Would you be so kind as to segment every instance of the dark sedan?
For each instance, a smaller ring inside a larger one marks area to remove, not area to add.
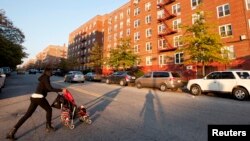
[[[102,79],[102,78],[101,74],[99,74],[92,72],[88,72],[85,76],[85,80],[92,81],[101,81]]]
[[[114,83],[122,85],[120,86],[125,86],[129,84],[130,83],[134,83],[136,78],[133,74],[133,73],[126,71],[117,71],[119,72],[115,72],[107,77],[106,82],[107,84]]]

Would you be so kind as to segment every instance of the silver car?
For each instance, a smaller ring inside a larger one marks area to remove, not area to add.
[[[6,78],[6,74],[4,74],[4,72],[3,68],[0,68],[0,93],[3,87],[4,87]]]
[[[64,77],[64,82],[71,82],[69,83],[74,82],[80,82],[84,83],[85,79],[83,73],[80,71],[69,71]]]

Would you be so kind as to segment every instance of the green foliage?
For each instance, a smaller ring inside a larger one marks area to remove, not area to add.
[[[26,57],[27,55],[24,51],[25,48],[21,45],[24,41],[25,36],[24,35],[21,31],[21,30],[13,26],[13,23],[5,16],[5,12],[2,10],[0,10],[0,66],[8,66],[12,68],[16,68],[17,65],[22,63],[22,58]]]
[[[73,70],[75,66],[79,66],[81,64],[77,61],[77,57],[71,57],[69,58],[64,62],[66,66],[66,68],[64,69],[69,70]]]
[[[132,67],[135,63],[138,58],[139,57],[135,54],[134,53],[130,45],[130,39],[121,39],[120,42],[120,44],[110,50],[110,56],[111,57],[107,58],[107,64],[113,67],[117,70],[120,68],[124,69]]]
[[[203,67],[203,75],[205,75],[205,66],[212,62],[226,63],[230,60],[227,58],[223,57],[222,52],[222,51],[224,47],[222,42],[221,41],[220,35],[219,35],[212,31],[212,25],[206,22],[205,21],[205,16],[203,12],[197,12],[198,18],[193,25],[189,26],[185,26],[186,32],[183,37],[182,40],[184,44],[184,46],[179,48],[176,52],[183,52],[185,57],[184,56],[185,60],[184,63],[188,64],[193,63],[201,63]]]
[[[99,43],[94,43],[94,47],[93,45],[92,49],[89,54],[90,54],[89,59],[90,57],[90,63],[89,61],[88,66],[94,69],[96,71],[94,72],[101,73],[101,71],[104,59],[103,61],[103,47],[98,44]]]

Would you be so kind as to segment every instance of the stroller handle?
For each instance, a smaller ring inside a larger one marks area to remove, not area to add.
[[[59,95],[63,95],[63,93],[57,92],[55,92]]]

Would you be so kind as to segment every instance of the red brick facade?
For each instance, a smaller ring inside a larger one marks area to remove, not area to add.
[[[250,11],[250,4],[247,4],[247,0],[197,0],[129,0],[131,1],[110,13],[105,16],[105,20],[103,28],[104,34],[104,56],[108,56],[109,49],[115,47],[118,43],[119,38],[130,37],[131,39],[131,45],[136,53],[140,56],[140,60],[138,64],[145,72],[153,70],[174,70],[179,71],[183,74],[191,78],[194,77],[196,69],[200,73],[201,67],[194,65],[185,66],[181,59],[181,53],[176,52],[176,48],[182,45],[178,42],[178,38],[182,36],[184,31],[178,27],[178,24],[185,25],[191,25],[193,20],[195,20],[195,12],[199,9],[209,15],[205,22],[214,23],[214,31],[222,35],[222,40],[231,52],[232,62],[227,65],[222,65],[214,63],[207,67],[207,73],[214,70],[235,69],[250,69],[250,43],[249,39],[250,35],[249,29]],[[105,65],[104,69],[104,73],[108,71],[109,67]]]

